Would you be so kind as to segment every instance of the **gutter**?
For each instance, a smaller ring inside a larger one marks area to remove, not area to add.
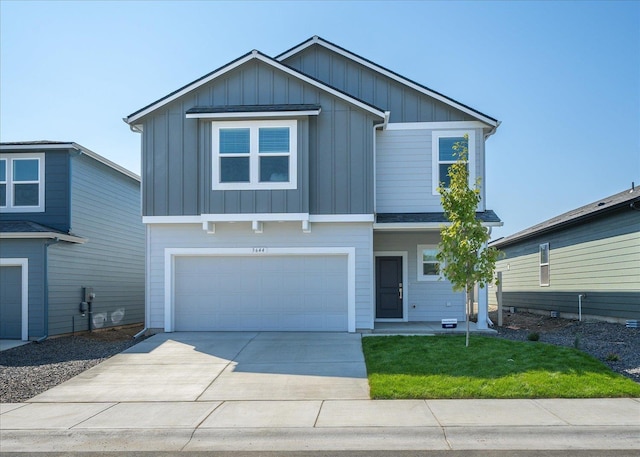
[[[48,248],[53,245],[58,244],[61,240],[57,238],[53,239],[44,243],[43,261],[44,297],[44,332],[45,332],[43,336],[35,340],[36,343],[40,343],[48,338],[49,334],[49,293],[48,270]]]

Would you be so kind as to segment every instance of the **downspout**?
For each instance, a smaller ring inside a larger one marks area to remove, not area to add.
[[[51,241],[44,242],[43,263],[44,269],[43,267],[44,298],[43,302],[44,306],[44,335],[39,338],[34,342],[39,343],[48,338],[49,306],[49,293],[48,270],[48,247],[54,245],[60,242],[60,241],[57,237]]]
[[[485,289],[484,293],[486,293],[487,294],[487,298],[485,301],[486,307],[487,305],[486,316],[486,321],[489,327],[492,328],[494,327],[494,323],[492,321],[489,316],[488,308],[488,283]],[[493,227],[488,227],[487,226],[489,238],[491,236],[492,228]],[[480,289],[481,288],[477,289],[480,290]]]
[[[374,124],[373,129],[373,206],[374,218],[377,211],[377,182],[376,175],[377,171],[376,162],[377,149],[376,140],[376,132],[379,128],[386,129],[389,121],[390,115],[390,111],[385,111],[384,115],[384,119],[383,123],[378,124]]]

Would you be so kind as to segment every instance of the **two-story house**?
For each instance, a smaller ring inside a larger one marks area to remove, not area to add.
[[[84,147],[72,142],[35,141],[31,142],[0,143],[0,339],[40,340],[49,336],[142,322],[144,318],[144,262],[145,230],[140,213],[140,178],[133,173]]]
[[[454,159],[451,146],[468,135],[470,180],[485,177],[485,140],[496,131],[499,121],[316,36],[273,58],[254,50],[124,118],[142,137],[143,222],[147,225],[147,327],[158,331],[213,330],[368,331],[381,322],[438,321],[443,318],[465,319],[464,294],[453,292],[449,282],[440,279],[436,255],[441,224],[446,224],[437,188]],[[485,208],[484,197],[477,215],[489,227],[502,224],[495,213]],[[487,328],[487,294],[480,291],[478,329]]]

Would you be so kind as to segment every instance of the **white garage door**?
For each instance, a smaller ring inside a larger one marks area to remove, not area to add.
[[[348,296],[347,287],[347,257],[335,255],[304,256],[264,256],[256,257],[234,256],[179,256],[175,258],[175,302],[175,331],[347,331],[348,322],[347,311]]]

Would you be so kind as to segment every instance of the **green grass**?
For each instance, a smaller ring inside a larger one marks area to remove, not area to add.
[[[472,336],[469,347],[465,347],[464,336],[399,336],[379,337],[363,337],[362,342],[367,367],[371,398],[378,399],[508,398],[573,398],[640,397],[640,384],[615,373],[598,360],[574,348],[561,347],[537,342],[517,342],[488,337]]]

